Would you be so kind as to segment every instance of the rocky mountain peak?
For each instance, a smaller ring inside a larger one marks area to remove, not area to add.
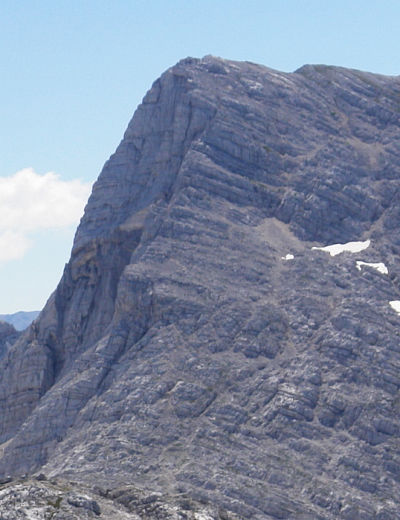
[[[117,150],[106,163],[95,185],[76,235],[72,254],[59,285],[39,317],[3,356],[0,371],[0,473],[6,476],[39,473],[108,487],[110,495],[127,486],[212,505],[215,518],[346,518],[396,518],[399,480],[398,421],[400,296],[398,259],[400,79],[335,67],[306,66],[291,74],[261,66],[206,56],[202,59],[185,58],[157,79],[136,111]]]

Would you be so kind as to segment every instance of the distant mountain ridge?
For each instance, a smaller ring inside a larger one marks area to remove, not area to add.
[[[209,57],[182,60],[156,80],[135,113],[116,152],[108,159],[94,187],[75,237],[72,253],[60,282],[38,318],[7,351],[0,362],[0,476],[7,487],[9,478],[43,473],[49,477],[47,484],[19,486],[21,495],[31,492],[65,508],[65,515],[79,502],[89,518],[110,500],[143,518],[208,520],[236,518],[258,520],[392,520],[400,516],[400,79],[336,67],[308,65],[291,74],[250,63]],[[80,482],[99,493],[76,499]],[[5,513],[16,496],[12,488],[2,499]],[[51,483],[58,478],[75,484],[66,492]]]
[[[17,331],[21,331],[27,328],[38,315],[39,315],[40,311],[20,311],[10,314],[0,314],[0,321],[4,321],[13,325]]]

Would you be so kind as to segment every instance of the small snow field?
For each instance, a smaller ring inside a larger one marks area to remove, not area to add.
[[[398,300],[393,300],[395,301],[390,301],[389,303],[393,310],[395,310],[399,315],[400,313],[400,301]]]
[[[388,270],[386,266],[383,262],[373,263],[361,261],[357,261],[356,264],[357,269],[361,271],[362,267],[362,266],[366,266],[371,267],[375,269],[379,272],[383,274],[388,274]]]
[[[357,253],[362,251],[368,248],[371,242],[370,240],[367,240],[363,242],[350,242],[343,244],[335,244],[322,247],[318,247],[316,246],[312,247],[312,250],[320,250],[326,252],[328,252],[331,256],[335,256],[344,252]]]

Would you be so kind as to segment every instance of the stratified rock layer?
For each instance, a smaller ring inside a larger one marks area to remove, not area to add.
[[[9,323],[0,320],[0,358],[6,353],[8,349],[16,340],[18,336],[18,333],[14,327],[14,326]]]
[[[238,517],[215,507],[197,503],[184,497],[162,495],[155,492],[145,495],[138,489],[132,486],[126,486],[112,490],[103,489],[97,486],[93,488],[80,484],[63,480],[54,480],[48,481],[42,473],[32,480],[25,477],[17,480],[5,479],[10,482],[0,482],[0,511],[2,520],[88,520],[92,519],[123,520],[140,520],[153,518],[159,520],[212,520],[217,517],[226,520],[238,520]]]
[[[40,316],[7,353],[0,369],[0,471],[4,475],[39,471],[118,489],[125,485],[214,504],[226,519],[232,511],[244,519],[390,519],[399,517],[400,452],[399,447],[400,317],[388,303],[399,299],[400,79],[333,67],[306,66],[289,75],[249,63],[240,63],[208,58],[183,60],[156,81],[138,108],[115,154],[109,159],[93,189],[62,279]],[[346,252],[334,257],[310,247],[369,239],[372,245],[358,254]],[[358,269],[356,261],[386,264],[388,275],[368,266]]]

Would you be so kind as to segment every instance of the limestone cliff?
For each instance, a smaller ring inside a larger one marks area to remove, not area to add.
[[[0,320],[0,358],[6,353],[8,349],[16,340],[18,336],[18,333],[14,327],[14,326],[9,323]]]
[[[400,452],[398,447],[400,378],[399,316],[391,302],[399,300],[400,79],[335,67],[306,66],[289,75],[257,65],[209,58],[183,60],[157,79],[137,110],[117,150],[106,163],[94,188],[75,238],[72,254],[60,283],[37,320],[3,357],[0,376],[0,473],[18,475],[38,471],[117,489],[128,484],[170,496],[181,496],[219,506],[222,515],[236,514],[243,518],[383,519],[399,517]],[[369,246],[357,253],[344,252],[335,256],[312,247],[369,240]],[[386,267],[387,273],[371,265],[379,263]]]

